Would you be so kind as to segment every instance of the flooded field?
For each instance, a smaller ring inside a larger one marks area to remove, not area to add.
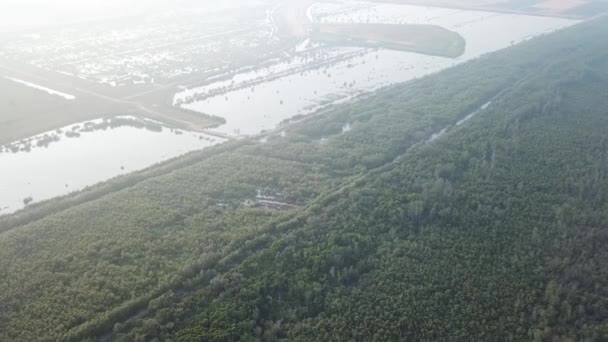
[[[274,15],[276,5],[262,1],[249,3],[250,8],[228,7],[189,9],[159,13],[136,25],[124,19],[104,23],[98,27],[67,26],[52,32],[19,36],[0,49],[0,71],[11,70],[16,62],[23,62],[21,76],[0,75],[0,79],[15,98],[4,105],[14,122],[40,114],[38,106],[24,113],[13,110],[23,102],[19,94],[38,93],[45,98],[44,110],[55,115],[68,111],[76,119],[21,135],[16,138],[87,119],[75,114],[83,111],[93,118],[110,113],[131,113],[183,125],[183,127],[228,137],[251,136],[278,129],[282,135],[287,134],[280,124],[298,119],[324,108],[388,86],[424,76],[537,36],[576,24],[575,20],[556,18],[356,1],[317,2],[306,11],[306,18],[313,23],[342,24],[430,24],[455,32],[466,40],[466,52],[456,59],[371,47],[322,44],[313,38],[283,39]],[[117,117],[74,124],[0,147],[0,215],[11,213],[33,203],[70,193],[123,174],[135,171],[194,150],[199,150],[225,141],[213,136],[165,127],[158,122],[130,117]],[[201,113],[224,118],[227,122],[207,132],[210,123],[194,121],[205,118]],[[22,126],[31,127],[44,120],[35,119]],[[349,123],[342,128],[344,133],[351,129]],[[39,75],[35,80],[28,78],[28,74]],[[207,19],[199,20],[204,13]]]
[[[327,105],[349,100],[358,95],[427,75],[540,35],[573,25],[578,21],[566,19],[403,5],[346,1],[342,2],[314,4],[307,14],[315,22],[338,23],[433,24],[456,32],[466,39],[466,52],[460,57],[455,59],[382,49],[360,48],[315,47],[308,41],[302,43],[292,56],[272,66],[234,76],[230,79],[184,90],[176,95],[175,102],[183,108],[202,113],[223,117],[228,122],[214,130],[229,135],[253,135],[275,128],[285,121],[295,116],[309,114]],[[302,48],[311,44],[311,49]],[[303,59],[308,63],[303,66]]]
[[[29,204],[70,193],[123,174],[143,169],[157,163],[192,151],[202,149],[223,142],[223,139],[203,134],[168,128],[157,122],[126,116],[109,119],[99,119],[69,126],[6,145],[0,147],[0,166],[2,173],[0,180],[0,215],[11,213],[24,207]]]

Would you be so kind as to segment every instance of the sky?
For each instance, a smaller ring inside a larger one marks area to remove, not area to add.
[[[261,0],[0,0],[0,33],[8,33],[83,22],[94,20],[130,16],[150,12],[155,12],[182,7],[204,7],[209,6],[216,7],[233,6],[243,4],[249,4]]]
[[[169,0],[0,0],[0,32],[12,32],[51,26],[74,23],[99,19],[137,14],[143,11],[158,8],[169,3]]]

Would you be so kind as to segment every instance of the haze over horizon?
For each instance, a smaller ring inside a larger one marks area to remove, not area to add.
[[[193,6],[200,7],[213,3],[207,0],[200,1],[190,0],[179,0],[175,1],[169,0],[59,0],[55,1],[39,0],[2,0],[0,4],[0,33],[6,33],[60,26],[95,20],[104,20],[147,13],[165,9],[173,10],[182,6]],[[241,2],[245,0],[223,0],[221,4]],[[218,6],[214,2],[212,6]]]

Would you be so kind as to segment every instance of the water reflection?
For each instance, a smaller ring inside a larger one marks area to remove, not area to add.
[[[63,195],[109,179],[119,175],[143,169],[157,163],[192,151],[202,149],[223,142],[223,139],[199,133],[168,128],[157,122],[129,116],[114,117],[75,124],[0,147],[0,169],[2,173],[0,180],[0,215],[10,213],[20,209],[29,204]]]

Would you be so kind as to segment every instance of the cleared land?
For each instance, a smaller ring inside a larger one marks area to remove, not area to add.
[[[318,24],[313,35],[315,40],[339,44],[380,46],[386,48],[455,58],[464,53],[466,42],[459,34],[434,25],[404,25],[382,24]]]
[[[132,110],[126,104],[113,103],[84,94],[78,93],[76,100],[70,101],[46,94],[36,90],[0,77],[0,91],[3,97],[0,106],[0,144],[6,143],[39,133],[67,125],[71,123],[102,116],[111,112],[128,112]]]
[[[143,116],[165,122],[169,125],[190,130],[201,131],[219,122],[213,118],[186,112],[165,104],[162,99],[170,100],[167,98],[150,98],[151,101],[133,100],[125,100],[85,88],[65,84],[57,80],[40,80],[40,77],[22,77],[30,82],[50,87],[73,95],[77,98],[69,101],[12,81],[0,76],[0,90],[3,95],[3,100],[0,104],[0,144],[7,143],[77,122],[120,114],[129,114]]]

